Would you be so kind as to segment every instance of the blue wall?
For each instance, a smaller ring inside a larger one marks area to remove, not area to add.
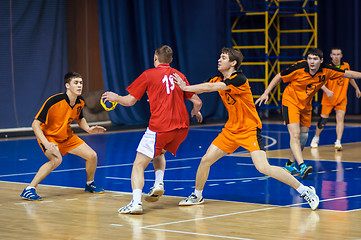
[[[174,61],[171,65],[184,73],[192,84],[201,82],[217,73],[216,67],[220,49],[224,46],[231,47],[230,18],[230,0],[223,1],[215,0],[151,0],[147,1],[139,0],[99,0],[99,17],[104,83],[106,90],[114,90],[122,94],[127,94],[125,88],[144,70],[151,67],[154,49],[160,45],[165,44],[171,45],[175,52]],[[64,91],[62,76],[67,72],[66,24],[65,15],[65,0],[0,1],[0,113],[0,128],[21,127],[28,127],[44,101],[53,94]],[[330,0],[326,1],[318,1],[319,5],[319,37],[318,46],[325,51],[325,60],[329,61],[328,53],[335,44],[343,49],[344,60],[350,63],[352,69],[361,71],[360,38],[360,20],[361,5],[359,1],[347,0]],[[119,107],[110,115],[115,124],[145,124],[149,115],[147,101],[144,99],[135,106],[127,109]],[[228,117],[219,97],[215,94],[201,94],[204,104],[202,112],[207,119],[222,119]],[[361,108],[352,87],[349,87],[349,97],[348,114],[361,114]]]
[[[62,78],[66,69],[66,43],[64,9],[64,5],[63,0],[38,0],[36,1],[1,1],[0,4],[0,67],[0,110],[1,114],[0,121],[0,128],[21,127],[26,127],[30,126],[37,112],[45,100],[52,95],[64,90]]]

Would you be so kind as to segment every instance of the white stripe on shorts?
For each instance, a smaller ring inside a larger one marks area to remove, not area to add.
[[[149,157],[150,158],[154,158],[155,152],[156,139],[156,135],[157,133],[152,131],[148,128],[147,128],[138,146],[137,151]]]

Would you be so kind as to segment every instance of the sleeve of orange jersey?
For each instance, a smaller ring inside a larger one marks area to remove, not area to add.
[[[328,78],[331,80],[335,80],[340,78],[344,76],[345,72],[344,70],[340,69],[335,70],[333,69],[327,68]]]
[[[297,78],[297,74],[298,74],[296,70],[299,69],[300,65],[304,62],[306,61],[304,59],[293,64],[289,67],[281,71],[280,76],[281,74],[281,78],[284,83],[290,82],[296,78]]]

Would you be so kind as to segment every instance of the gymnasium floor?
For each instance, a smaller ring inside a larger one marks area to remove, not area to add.
[[[361,126],[353,125],[346,125],[342,142],[344,148],[343,152],[334,152],[333,143],[336,137],[335,127],[330,124],[322,131],[319,149],[304,148],[305,163],[314,167],[313,173],[305,179],[298,178],[305,185],[314,186],[320,199],[319,209],[315,213],[326,211],[346,214],[350,212],[356,212],[358,222],[361,218],[361,159],[360,154]],[[304,209],[308,213],[312,212],[308,205],[295,190],[286,185],[259,173],[253,165],[249,153],[240,147],[234,154],[226,156],[213,165],[203,193],[205,200],[204,206],[211,205],[214,199],[218,204],[223,203],[225,207],[233,204],[256,204],[260,207],[270,206],[271,208]],[[117,208],[128,203],[131,198],[130,178],[132,165],[136,152],[137,145],[145,130],[133,131],[112,132],[98,135],[79,135],[98,153],[98,166],[95,179],[97,184],[103,186],[108,193],[99,196],[106,196],[107,200],[116,206],[111,209],[107,208],[108,214],[118,215]],[[4,210],[13,204],[32,205],[36,208],[42,202],[29,202],[21,199],[19,195],[26,184],[30,182],[39,168],[46,160],[35,139],[10,139],[6,141],[0,141],[0,189],[10,189],[11,195],[6,198],[0,198],[0,211],[5,215]],[[201,126],[191,127],[187,139],[180,147],[176,157],[166,152],[167,165],[164,180],[166,193],[154,206],[158,209],[163,199],[171,198],[175,208],[178,201],[187,196],[194,190],[194,180],[199,161],[209,145],[221,130],[223,125]],[[85,176],[84,160],[69,154],[63,158],[63,163],[40,184],[37,191],[44,199],[43,203],[64,197],[72,200],[71,194],[85,196],[94,195],[82,193],[85,182]],[[264,123],[262,133],[270,164],[283,167],[290,152],[289,147],[289,136],[286,128],[283,124]],[[251,236],[246,234],[242,236],[232,234],[235,230],[227,231],[221,235],[213,234],[205,235],[197,228],[191,235],[208,238],[255,239],[275,239],[272,234]],[[154,181],[154,172],[151,163],[146,170],[144,193],[148,192]],[[10,224],[4,231],[0,231],[0,236],[12,236],[13,229]],[[360,230],[351,230],[349,239],[361,238]],[[144,215],[152,214],[152,204],[144,204]],[[310,130],[307,146],[311,140],[315,130],[314,124]],[[187,212],[192,220],[195,214],[191,210]],[[132,232],[127,238],[139,239]],[[147,239],[148,235],[140,235],[140,239]],[[222,207],[216,210],[222,215]],[[161,207],[165,214],[169,214],[167,210]],[[70,239],[83,239],[79,236]],[[258,223],[260,219],[250,220]],[[228,209],[223,211],[229,213]]]

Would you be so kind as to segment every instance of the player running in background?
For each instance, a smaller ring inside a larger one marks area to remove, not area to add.
[[[330,80],[335,81],[341,77],[361,79],[361,73],[355,71],[343,70],[327,64],[323,63],[323,51],[317,48],[310,48],[306,55],[306,60],[302,60],[297,62],[291,66],[277,74],[273,79],[265,91],[255,103],[260,105],[267,102],[269,98],[268,96],[272,89],[282,81],[288,84],[283,93],[282,98],[282,112],[285,124],[286,124],[290,135],[290,145],[292,154],[285,167],[289,172],[295,175],[300,174],[302,178],[306,178],[311,171],[313,167],[305,165],[302,152],[308,137],[309,128],[311,125],[312,107],[311,103],[314,96],[321,87]],[[299,170],[295,166],[295,160],[299,164]]]
[[[327,122],[332,109],[334,109],[336,113],[336,130],[337,138],[334,144],[334,148],[339,151],[342,150],[341,140],[342,138],[344,127],[344,119],[346,111],[347,101],[347,90],[350,83],[355,89],[357,98],[361,98],[361,93],[354,79],[351,79],[342,77],[334,81],[329,81],[321,88],[324,92],[321,103],[322,107],[320,118],[316,126],[316,130],[315,135],[312,140],[310,146],[317,149],[319,141],[319,136]],[[342,61],[343,54],[341,48],[333,48],[331,51],[330,56],[332,60],[331,65],[335,67],[339,68],[343,70],[350,70],[349,63]]]

